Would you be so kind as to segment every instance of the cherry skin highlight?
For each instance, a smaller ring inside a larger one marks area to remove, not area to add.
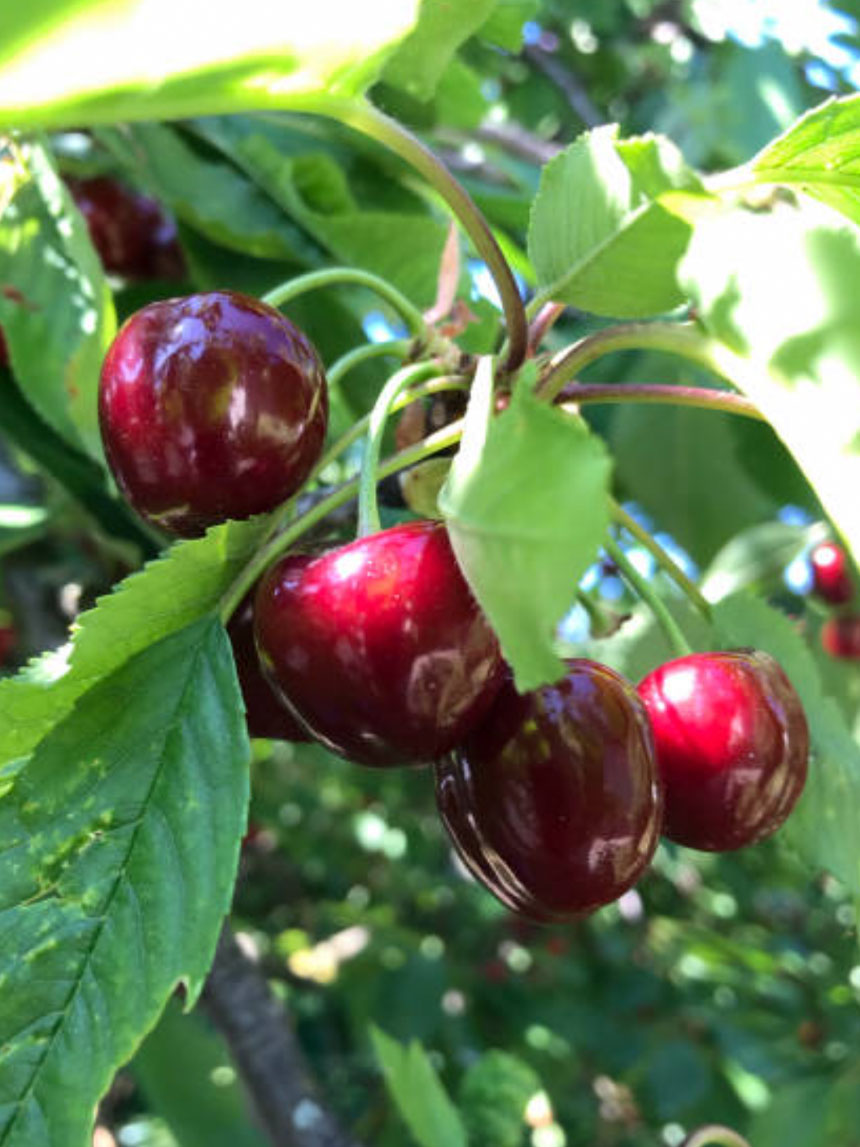
[[[231,642],[240,687],[246,711],[246,720],[249,737],[291,741],[310,741],[310,737],[277,696],[265,676],[259,661],[254,640],[253,615],[253,595],[248,595],[239,606],[227,626],[227,632]]]
[[[813,580],[813,592],[824,601],[834,605],[844,604],[854,597],[854,588],[849,571],[845,551],[838,545],[831,542],[820,543],[813,550],[810,557]]]
[[[157,201],[110,177],[98,176],[89,178],[66,177],[66,182],[78,208],[86,221],[92,242],[106,271],[133,280],[181,278],[185,273],[184,257],[178,242],[176,226]]]
[[[316,351],[303,333],[278,311],[256,299],[233,292],[219,291],[151,303],[130,317],[120,329],[103,362],[99,396],[100,427],[109,465],[123,494],[138,513],[160,527],[182,536],[196,536],[215,523],[271,510],[297,491],[320,456],[326,432],[328,405],[325,373]]]
[[[809,739],[805,714],[797,694],[779,664],[765,652],[746,650],[694,654],[666,663],[649,674],[638,686],[654,730],[658,763],[665,791],[665,836],[678,843],[706,851],[730,851],[767,838],[783,824],[801,794],[807,775]]]
[[[551,922],[576,918],[618,898],[635,883],[653,856],[662,826],[662,801],[650,723],[634,686],[608,667],[589,660],[569,660],[562,680],[521,696],[507,679],[483,721],[456,750],[435,765],[438,812],[461,858],[475,877],[510,909],[532,919]]]
[[[431,761],[457,744],[484,713],[501,681],[503,664],[496,639],[458,568],[444,524],[419,520],[389,529],[317,556],[288,554],[262,578],[255,601],[255,634],[262,665],[282,697],[316,738],[336,753],[362,764],[381,766]]]
[[[828,618],[822,627],[820,635],[821,644],[826,653],[834,658],[844,660],[860,660],[860,615],[854,614],[848,614],[840,616]]]

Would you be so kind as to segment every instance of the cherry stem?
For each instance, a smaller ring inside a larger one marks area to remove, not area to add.
[[[353,285],[366,287],[387,301],[403,320],[412,334],[419,338],[427,337],[428,329],[422,314],[401,292],[386,280],[368,271],[359,268],[338,266],[306,273],[281,284],[269,291],[262,297],[262,301],[274,307],[280,307],[291,300],[309,291],[335,285]]]
[[[615,521],[652,555],[658,565],[671,580],[676,584],[705,619],[710,622],[712,618],[712,610],[710,604],[696,585],[650,533],[643,527],[615,499],[610,499],[610,510]]]
[[[723,1125],[712,1124],[701,1127],[684,1140],[682,1147],[750,1147],[749,1142],[737,1132]]]
[[[712,388],[639,383],[641,384],[572,384],[565,387],[556,398],[568,400],[560,404],[608,403],[613,404],[628,403],[669,404],[723,412],[763,421],[764,417],[755,405],[742,395]]]
[[[375,358],[389,356],[401,359],[408,354],[413,344],[409,340],[399,339],[376,343],[370,343],[359,346],[345,353],[332,364],[326,371],[327,381],[330,389],[336,389],[347,374],[356,367]]]
[[[380,531],[381,525],[376,494],[378,469],[384,432],[391,409],[398,395],[409,386],[436,369],[433,363],[425,362],[406,366],[395,372],[381,390],[370,413],[365,454],[362,462],[359,491],[358,526],[358,538]]]
[[[619,569],[625,579],[637,594],[649,607],[662,630],[671,649],[676,656],[681,657],[688,655],[691,651],[691,647],[663,601],[649,580],[639,573],[622,548],[610,534],[604,539],[604,548]]]
[[[545,337],[554,324],[567,308],[565,303],[550,302],[543,305],[531,321],[528,330],[528,343],[529,351],[532,355],[538,350]]]
[[[311,105],[307,109],[331,116],[388,147],[422,175],[446,202],[471,240],[476,251],[485,262],[498,290],[506,323],[508,343],[507,369],[513,373],[526,358],[528,338],[526,314],[519,290],[509,265],[487,221],[468,193],[433,152],[403,126],[366,102],[334,100],[328,96],[321,101],[318,110]]]
[[[271,564],[308,531],[330,513],[354,499],[359,489],[359,478],[355,477],[343,483],[292,522],[257,551],[222,597],[219,606],[219,615],[225,623],[248,592]],[[461,418],[435,432],[419,442],[395,454],[381,463],[378,470],[378,478],[383,478],[414,465],[456,444],[462,435],[463,423]],[[289,513],[295,504],[293,499],[282,508]]]
[[[718,375],[732,381],[738,370],[731,369],[742,361],[716,340],[704,334],[693,323],[651,322],[618,324],[584,337],[555,356],[537,388],[539,396],[549,401],[553,401],[565,385],[572,380],[588,365],[607,354],[618,350],[658,350],[676,354],[707,368]]]

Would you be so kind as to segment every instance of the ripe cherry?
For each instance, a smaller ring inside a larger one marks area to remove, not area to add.
[[[510,908],[535,920],[565,920],[587,913],[618,898],[637,881],[656,849],[662,822],[662,802],[655,760],[653,738],[645,708],[632,685],[612,669],[588,660],[569,660],[562,680],[521,696],[507,680],[483,721],[457,749],[435,765],[438,810],[459,854],[474,876]]]
[[[673,841],[705,851],[733,850],[771,835],[785,821],[803,790],[807,772],[809,744],[807,722],[800,699],[777,661],[762,651],[744,650],[689,655],[662,665],[647,676],[638,687],[653,726],[666,804],[664,834]]]
[[[271,510],[298,490],[321,453],[326,430],[328,405],[325,375],[317,353],[303,333],[278,311],[256,299],[233,292],[221,291],[154,302],[131,316],[120,329],[103,362],[99,398],[100,425],[108,462],[124,496],[143,517],[176,534],[195,537],[212,524]]]
[[[100,176],[89,178],[66,177],[66,182],[87,224],[91,239],[106,271],[128,279],[181,278],[185,272],[184,258],[178,242],[175,223],[155,200],[110,177]]]
[[[847,614],[839,616],[828,618],[822,627],[820,637],[823,649],[832,657],[837,659],[852,660],[860,660],[860,614]]]
[[[423,520],[392,528],[319,555],[286,555],[261,581],[255,601],[256,643],[265,669],[287,703],[316,737],[334,751],[357,762],[379,766],[430,761],[452,748],[484,713],[500,683],[503,667],[497,641],[458,568],[444,524]]]
[[[251,737],[293,741],[307,741],[311,739],[275,693],[262,671],[255,646],[253,622],[253,598],[250,594],[238,607],[227,627],[227,631],[231,641],[240,687],[245,707],[248,732]]]
[[[0,327],[0,367],[7,367],[9,364],[9,359],[8,348],[2,327]]]
[[[823,600],[834,605],[843,604],[851,600],[854,595],[854,589],[845,552],[839,545],[831,542],[824,542],[814,548],[810,557],[813,580],[813,592]]]

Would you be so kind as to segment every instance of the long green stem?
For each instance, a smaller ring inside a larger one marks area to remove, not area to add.
[[[734,414],[753,419],[763,421],[764,417],[754,404],[741,395],[709,388],[640,383],[636,384],[577,384],[564,388],[557,397],[567,399],[573,404],[596,403],[619,404],[623,403],[664,404],[677,405]]]
[[[661,350],[679,355],[731,380],[735,374],[726,356],[727,348],[702,332],[692,323],[651,322],[619,324],[586,336],[554,357],[549,369],[540,382],[538,393],[546,400],[553,400],[567,382],[575,378],[586,366],[610,352],[631,349]],[[732,360],[738,358],[730,353]]]
[[[299,539],[326,516],[355,498],[359,487],[359,478],[353,478],[339,486],[291,523],[288,527],[274,536],[258,550],[222,597],[219,606],[219,615],[226,622],[250,589],[275,560],[283,554]],[[412,446],[395,454],[380,464],[377,477],[381,479],[414,465],[457,443],[462,435],[463,423],[461,419],[446,426]]]
[[[658,565],[677,585],[706,620],[710,621],[712,614],[710,603],[706,600],[696,585],[647,530],[643,527],[614,499],[610,499],[610,510],[615,521],[633,537],[644,548],[652,555]]]
[[[485,262],[498,290],[507,327],[508,347],[507,369],[514,371],[525,358],[527,347],[527,323],[522,299],[511,269],[485,218],[468,193],[432,151],[400,124],[366,102],[337,101],[327,96],[320,100],[318,108],[306,100],[307,110],[331,116],[387,146],[419,172],[444,199],[467,233],[477,252]]]
[[[367,436],[367,445],[362,465],[359,491],[358,536],[364,536],[378,531],[381,527],[376,495],[377,475],[383,436],[392,405],[400,393],[413,383],[420,380],[435,369],[434,364],[425,362],[404,367],[392,375],[381,391],[370,414]]]
[[[661,628],[672,651],[680,658],[692,652],[682,632],[664,603],[647,578],[642,576],[621,548],[610,535],[604,541],[604,547],[630,585],[651,610]]]
[[[351,370],[364,363],[376,358],[389,356],[401,359],[408,353],[412,344],[408,340],[402,339],[376,343],[363,344],[345,353],[332,364],[326,371],[329,388],[334,389],[339,386],[343,379]]]
[[[373,291],[388,302],[404,321],[411,333],[417,337],[425,336],[427,328],[422,314],[406,297],[386,280],[361,268],[339,266],[306,273],[277,286],[263,296],[263,301],[274,307],[278,307],[308,291],[341,284],[363,286]]]
[[[737,1132],[723,1125],[711,1124],[698,1129],[685,1139],[681,1147],[750,1147],[749,1142]]]

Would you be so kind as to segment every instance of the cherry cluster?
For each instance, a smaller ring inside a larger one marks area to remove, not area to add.
[[[229,625],[251,735],[317,741],[350,760],[377,767],[425,763],[434,766],[439,813],[463,862],[476,878],[513,910],[535,919],[567,920],[614,900],[633,884],[651,860],[660,835],[699,849],[733,849],[768,836],[785,820],[801,792],[807,769],[808,737],[803,706],[775,660],[757,651],[713,652],[679,658],[654,670],[637,687],[606,666],[587,659],[568,660],[562,679],[523,695],[516,690],[495,636],[462,575],[443,523],[419,519],[319,553],[289,552],[270,569],[240,606]],[[152,303],[126,321],[105,358],[100,387],[100,421],[106,454],[117,483],[132,506],[148,521],[178,536],[197,536],[214,523],[271,510],[298,491],[319,459],[327,424],[327,382],[318,356],[304,335],[280,312],[259,301],[227,290]]]
[[[828,605],[835,607],[836,612],[826,620],[821,630],[821,642],[824,649],[830,656],[838,659],[855,660],[860,659],[860,612],[858,608],[858,594],[850,571],[847,556],[842,547],[833,542],[823,542],[815,547],[810,556],[812,575],[812,588],[815,595]]]

